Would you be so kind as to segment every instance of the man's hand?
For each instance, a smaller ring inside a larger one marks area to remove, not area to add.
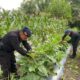
[[[67,43],[66,42],[66,41],[60,41],[59,44]]]
[[[29,50],[31,51],[27,51],[26,57],[27,57],[31,59],[33,59],[33,56],[36,55],[34,53],[36,52],[33,50]],[[31,55],[33,54],[34,54],[35,55]]]
[[[62,40],[58,43],[61,44],[65,41]]]
[[[29,51],[27,52],[29,53],[34,53],[36,52],[31,50]]]
[[[26,58],[27,57],[31,59],[33,59],[30,55],[26,54]]]

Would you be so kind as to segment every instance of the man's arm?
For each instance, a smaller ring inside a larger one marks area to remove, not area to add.
[[[11,37],[11,44],[16,51],[18,51],[21,55],[26,56],[27,54],[26,53],[28,52],[21,47],[20,46],[19,42],[17,37],[15,36],[16,37]]]
[[[62,37],[62,40],[58,43],[63,43],[64,40],[67,35],[68,34],[64,34]]]
[[[0,37],[0,42],[2,39],[2,37]]]
[[[22,41],[22,42],[24,46],[27,50],[27,51],[31,50],[31,47],[27,41]]]
[[[64,34],[62,37],[62,41],[66,38],[67,34]]]

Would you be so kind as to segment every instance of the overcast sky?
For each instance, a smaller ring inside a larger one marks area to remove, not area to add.
[[[4,8],[5,9],[10,10],[15,9],[20,6],[20,5],[23,0],[0,0],[0,7]]]

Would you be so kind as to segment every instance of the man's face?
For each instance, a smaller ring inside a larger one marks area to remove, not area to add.
[[[67,34],[70,35],[72,33],[70,32]]]
[[[21,40],[26,40],[28,38],[27,33],[23,32],[20,32],[20,36]]]

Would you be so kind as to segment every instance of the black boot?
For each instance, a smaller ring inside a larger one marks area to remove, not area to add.
[[[72,55],[74,54],[68,56],[73,59],[77,56],[76,55]]]
[[[20,75],[17,73],[15,73],[15,77],[16,79],[20,79]]]

